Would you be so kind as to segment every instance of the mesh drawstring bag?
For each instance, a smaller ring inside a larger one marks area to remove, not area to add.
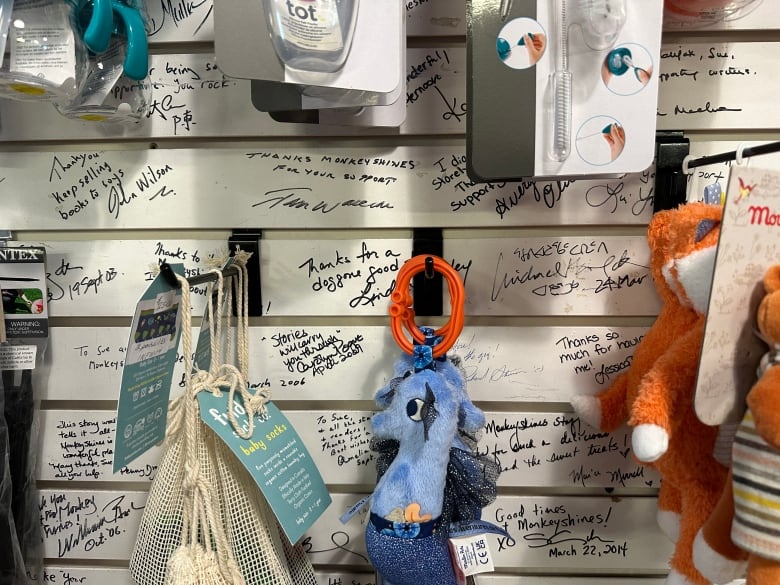
[[[245,585],[224,531],[221,513],[222,507],[215,489],[216,465],[206,441],[206,427],[200,419],[196,396],[204,384],[202,375],[193,373],[192,355],[191,306],[189,286],[186,280],[177,276],[182,284],[182,341],[185,360],[185,391],[169,406],[169,417],[164,452],[143,513],[136,542],[130,560],[130,570],[134,581],[140,585]]]
[[[223,306],[232,307],[230,288],[225,303],[223,276],[217,270],[216,303],[208,302],[207,317],[211,339],[208,371],[192,372],[191,331],[185,329],[182,334],[185,363],[185,394],[172,404],[166,447],[143,517],[131,563],[131,573],[139,585],[198,583],[234,583],[238,585],[316,585],[313,569],[301,546],[291,546],[282,534],[273,514],[252,478],[230,450],[200,419],[197,398],[198,392],[207,391],[219,396],[224,390],[229,393],[228,415],[236,433],[245,438],[252,435],[254,415],[263,409],[269,397],[267,392],[250,393],[247,389],[246,375],[248,368],[248,307],[245,256],[238,255],[237,263],[240,267],[236,294],[238,318],[235,355],[230,317],[224,314]],[[232,411],[236,392],[240,395],[249,420],[249,429],[241,429]],[[223,361],[237,355],[238,368]]]
[[[227,537],[247,585],[317,585],[312,565],[300,545],[290,545],[282,532],[270,507],[249,473],[230,450],[209,428],[206,439],[214,452],[214,459],[217,463],[217,486],[223,506],[223,518]],[[227,327],[217,327],[218,344],[212,345],[212,365],[235,356],[238,364],[237,373],[230,364],[221,363],[216,371],[232,375],[212,379],[212,392],[222,392],[227,386],[230,393],[228,415],[237,434],[247,439],[252,436],[254,413],[264,410],[264,404],[271,398],[268,389],[259,389],[252,395],[247,389],[249,355],[248,340],[248,280],[245,267],[246,257],[239,252],[236,256],[239,268],[238,277],[234,279],[237,318],[234,335],[231,325],[232,300],[229,287],[225,304]],[[234,417],[233,403],[236,391],[240,394],[249,422],[249,428],[243,431]],[[221,303],[218,293],[217,306]]]

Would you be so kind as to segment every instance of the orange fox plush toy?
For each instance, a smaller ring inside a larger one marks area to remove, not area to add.
[[[636,349],[630,368],[613,382],[607,390],[595,397],[579,396],[572,398],[572,405],[583,420],[604,431],[613,431],[626,422],[633,427],[632,440],[634,457],[658,470],[662,478],[659,496],[659,524],[676,544],[666,585],[704,585],[709,583],[693,565],[692,550],[694,537],[713,509],[726,481],[727,469],[714,458],[714,451],[719,429],[702,424],[694,413],[693,396],[722,210],[720,206],[701,203],[688,203],[676,209],[656,213],[648,227],[648,241],[651,252],[651,271],[663,306],[656,320]]]
[[[718,584],[740,575],[722,570],[723,561],[747,558],[747,585],[780,585],[780,366],[780,309],[780,265],[773,265],[767,272],[764,279],[765,295],[756,314],[759,332],[772,349],[763,358],[759,367],[759,377],[747,396],[747,411],[734,439],[732,475],[715,510],[696,539],[694,559],[701,572]]]

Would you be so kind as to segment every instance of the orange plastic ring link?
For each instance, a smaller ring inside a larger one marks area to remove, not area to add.
[[[462,330],[464,322],[465,288],[458,272],[448,263],[439,257],[430,255],[418,255],[406,261],[398,272],[395,289],[391,294],[391,303],[389,311],[391,316],[391,329],[395,340],[405,352],[412,354],[414,350],[413,344],[404,333],[404,327],[416,342],[424,343],[425,337],[414,322],[415,315],[412,307],[413,299],[409,291],[409,287],[413,276],[425,271],[425,260],[432,257],[434,270],[442,274],[447,281],[451,304],[451,313],[449,321],[441,328],[435,331],[435,335],[443,337],[442,341],[433,348],[433,357],[439,357],[445,354],[454,344]]]
[[[450,321],[442,328],[435,331],[435,335],[445,336],[453,325],[455,328],[455,338],[459,335],[463,327],[465,296],[465,290],[459,273],[455,270],[444,260],[431,255],[421,255],[413,258],[404,264],[397,277],[397,282],[404,281],[402,287],[396,285],[396,289],[391,296],[391,300],[402,303],[405,310],[402,313],[403,324],[418,343],[424,343],[425,337],[414,322],[414,312],[411,306],[413,301],[408,291],[408,284],[414,275],[424,271],[426,259],[431,258],[434,262],[434,268],[445,275],[451,299],[452,308]],[[400,312],[391,308],[391,314]]]
[[[454,344],[462,330],[464,322],[465,290],[459,274],[449,264],[442,260],[440,266],[437,262],[433,267],[443,274],[447,281],[452,305],[450,320],[433,334],[443,336],[442,342],[434,349],[434,356],[439,357],[448,351]],[[410,312],[406,314],[407,319],[402,322],[404,326],[415,341],[425,343],[425,337],[414,322],[414,313],[410,307]],[[411,274],[411,276],[425,269],[424,261],[419,270]]]

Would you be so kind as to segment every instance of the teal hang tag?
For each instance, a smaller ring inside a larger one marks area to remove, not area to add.
[[[250,474],[265,497],[290,542],[295,544],[325,511],[331,502],[325,483],[305,445],[289,421],[273,403],[266,403],[266,413],[256,413],[253,435],[250,439],[243,439],[236,434],[227,416],[229,395],[226,391],[217,396],[209,392],[200,392],[198,396],[201,418],[224,442]],[[236,395],[232,408],[240,427],[246,431],[249,427],[248,418],[239,395]]]
[[[163,440],[165,436],[169,396],[181,330],[181,289],[173,288],[160,273],[144,293],[136,307],[128,341],[118,404],[114,448],[113,473],[117,472]],[[183,264],[169,265],[179,276],[184,274]]]

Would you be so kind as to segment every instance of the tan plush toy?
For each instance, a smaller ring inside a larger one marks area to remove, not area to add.
[[[633,427],[632,440],[634,455],[639,461],[657,469],[663,479],[659,494],[659,525],[676,543],[667,585],[704,585],[709,583],[693,565],[692,554],[694,537],[714,507],[726,481],[727,471],[713,455],[719,429],[701,424],[694,411],[693,399],[698,364],[722,210],[719,206],[700,203],[690,203],[675,209],[656,213],[649,225],[648,240],[651,252],[651,271],[663,305],[655,322],[636,349],[630,369],[614,381],[607,390],[595,397],[579,396],[572,400],[573,406],[582,419],[603,431],[613,431],[626,422]]]
[[[738,575],[722,569],[723,560],[732,561],[747,557],[747,585],[780,585],[780,368],[776,366],[780,361],[780,265],[774,265],[767,272],[763,281],[766,293],[758,309],[757,322],[760,333],[772,349],[764,357],[759,368],[759,377],[747,396],[747,411],[735,438],[733,448],[732,476],[715,510],[697,538],[695,554],[696,565],[717,584],[725,582]]]

